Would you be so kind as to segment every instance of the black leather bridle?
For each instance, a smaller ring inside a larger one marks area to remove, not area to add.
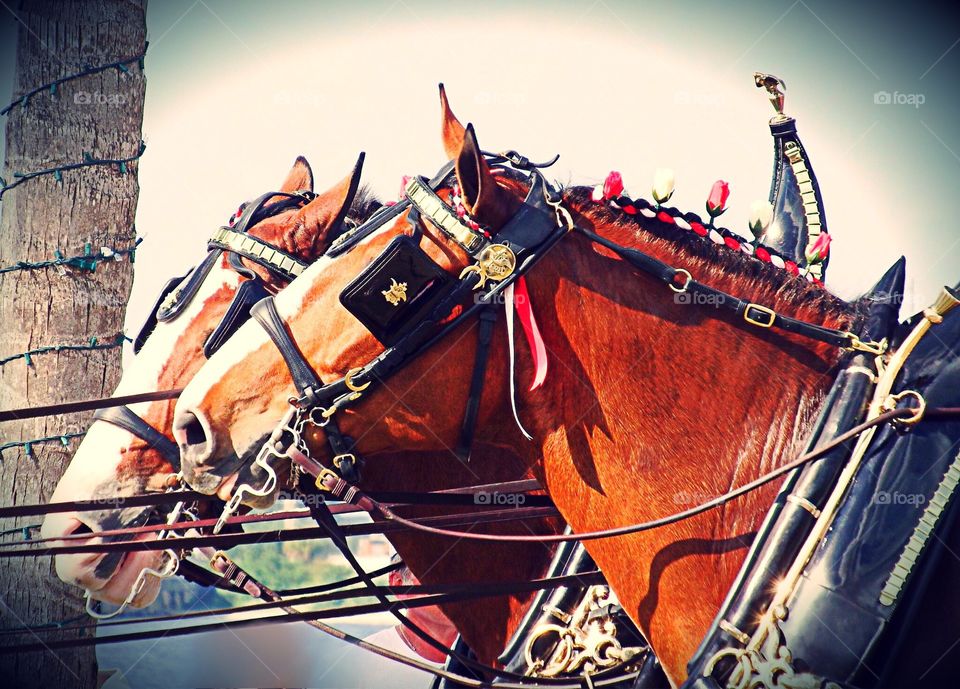
[[[204,280],[223,253],[227,252],[229,265],[247,279],[242,282],[225,314],[204,345],[204,354],[209,358],[249,316],[252,305],[270,294],[257,273],[244,266],[239,257],[251,260],[286,281],[292,280],[304,270],[307,264],[272,245],[248,234],[249,229],[264,219],[309,203],[315,196],[314,192],[302,191],[297,193],[269,192],[246,204],[240,216],[232,226],[220,227],[208,244],[208,254],[198,267],[182,277],[171,279],[165,284],[147,319],[134,339],[133,350],[137,355],[160,322],[172,321],[189,305]],[[120,427],[157,449],[177,472],[180,468],[180,454],[176,443],[151,426],[125,404],[98,410],[92,418]],[[266,203],[279,196],[277,201]]]

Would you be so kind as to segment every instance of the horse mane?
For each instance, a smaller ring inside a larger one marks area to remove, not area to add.
[[[352,222],[342,222],[330,235],[328,240],[332,243],[345,234],[352,231],[356,226],[362,224],[384,205],[375,195],[367,185],[362,185],[358,188],[345,217]]]
[[[361,185],[355,195],[348,211],[348,217],[362,222],[367,219],[375,212],[381,208],[383,204],[370,189],[367,185]]]
[[[649,218],[641,212],[629,213],[619,206],[592,200],[593,187],[574,186],[564,189],[564,198],[576,212],[585,217],[607,236],[624,244],[652,252],[673,265],[689,270],[697,280],[752,300],[798,318],[836,328],[855,328],[865,315],[870,300],[864,297],[850,303],[827,291],[824,287],[766,261],[678,226],[677,222],[707,226],[695,213],[684,213],[673,207],[662,207],[654,215],[648,202],[636,200],[634,209],[648,209]],[[716,228],[719,234],[737,244],[745,244],[746,240],[723,228]],[[773,250],[763,247],[770,255],[777,255]]]

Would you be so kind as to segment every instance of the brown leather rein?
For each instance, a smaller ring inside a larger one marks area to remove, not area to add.
[[[691,508],[663,517],[645,522],[613,528],[572,534],[540,535],[486,534],[455,530],[423,524],[398,515],[390,506],[375,499],[310,457],[298,451],[289,452],[291,456],[303,470],[316,478],[316,486],[346,503],[357,505],[367,511],[415,531],[458,539],[494,542],[554,543],[594,540],[628,535],[667,526],[693,517],[725,504],[754,490],[819,458],[870,429],[900,419],[919,421],[930,419],[960,419],[960,407],[926,408],[918,419],[918,409],[904,407],[890,410],[862,423],[835,437],[823,445],[741,486]]]
[[[573,534],[524,535],[476,533],[445,528],[452,522],[467,523],[472,519],[488,522],[554,516],[558,513],[546,496],[525,494],[540,487],[534,479],[424,493],[366,493],[309,457],[298,452],[292,455],[302,470],[315,478],[317,487],[345,504],[330,506],[331,513],[338,514],[365,510],[393,524],[361,524],[344,527],[346,536],[393,531],[398,527],[452,538],[493,542],[555,543],[610,538],[655,529],[688,519],[723,505],[821,457],[873,427],[916,416],[917,409],[904,407],[887,411],[854,427],[817,448],[743,485],[688,509],[646,522],[607,529]],[[164,549],[164,542],[137,541],[56,546],[45,548],[12,548],[25,545],[132,536],[169,529],[171,525],[156,524],[80,534],[74,536],[7,543],[0,542],[0,557],[70,553],[119,551],[133,549]],[[182,501],[211,500],[216,498],[189,491],[88,501],[17,506],[0,508],[0,518],[79,510],[98,510],[113,506],[160,505]],[[497,492],[520,495],[532,504],[497,510],[480,510],[462,514],[444,515],[415,520],[396,514],[397,505],[470,504],[449,499],[459,495],[475,500],[477,495]],[[280,541],[322,537],[327,533],[318,528],[280,529],[268,533],[208,535],[176,539],[176,544],[185,547],[217,546],[226,547],[243,544],[250,535],[261,541],[272,539]],[[312,516],[309,509],[264,514],[230,517],[228,524],[256,523]],[[928,407],[921,420],[960,419],[960,407]],[[203,528],[217,521],[213,518],[173,524],[173,528]]]
[[[28,419],[38,417],[103,409],[122,406],[136,403],[175,399],[182,393],[182,389],[170,389],[122,396],[90,399],[86,400],[0,411],[0,422]]]

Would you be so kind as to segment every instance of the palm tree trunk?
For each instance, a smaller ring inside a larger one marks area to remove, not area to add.
[[[0,210],[0,268],[55,258],[105,254],[96,267],[33,267],[0,274],[0,359],[46,346],[71,345],[89,346],[93,336],[99,346],[114,345],[121,330],[135,267],[126,256],[109,259],[110,250],[134,246],[133,225],[138,195],[137,162],[123,165],[91,165],[28,179],[3,194]],[[137,61],[124,67],[93,73],[44,90],[13,106],[7,118],[4,176],[8,185],[20,179],[16,175],[89,160],[118,159],[134,156],[140,148],[145,79]],[[143,54],[145,47],[145,0],[28,0],[17,9],[18,29],[14,98],[37,87],[92,67]],[[0,363],[0,408],[6,409],[109,395],[121,376],[121,347],[112,347],[42,352]],[[14,443],[53,437],[54,441],[4,448],[0,465],[0,505],[46,502],[60,478],[91,414],[85,413],[0,424],[0,443]],[[70,619],[82,615],[83,604],[77,590],[56,578],[51,558],[0,559],[0,628],[7,629]],[[0,675],[4,686],[85,689],[97,686],[97,667],[93,647],[0,657]],[[0,529],[28,526],[41,520],[35,517],[0,524]],[[33,635],[17,635],[18,641],[37,641]]]

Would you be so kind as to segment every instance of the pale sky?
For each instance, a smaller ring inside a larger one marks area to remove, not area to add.
[[[827,285],[848,299],[866,290],[902,252],[908,259],[908,298],[903,317],[931,302],[941,284],[960,280],[960,235],[954,225],[960,157],[960,106],[956,97],[960,26],[951,16],[922,11],[917,3],[844,3],[796,0],[656,3],[614,0],[460,3],[390,0],[349,3],[229,0],[150,0],[148,14],[147,84],[137,226],[143,237],[127,319],[129,334],[139,325],[163,281],[203,258],[206,239],[241,202],[277,186],[298,154],[309,158],[321,190],[346,175],[361,149],[368,153],[364,180],[386,199],[396,196],[402,174],[432,174],[445,162],[439,140],[438,82],[445,81],[454,110],[464,122],[474,122],[481,143],[488,151],[514,147],[535,160],[562,154],[551,174],[565,182],[597,184],[612,169],[620,170],[632,195],[648,197],[655,168],[673,167],[679,180],[672,204],[701,213],[710,186],[718,177],[731,182],[730,208],[721,223],[745,234],[749,204],[768,195],[772,160],[768,101],[751,81],[754,70],[776,74],[788,83],[786,111],[794,115],[820,181],[834,243]],[[10,98],[15,28],[5,4],[0,1],[0,102]],[[923,97],[922,106],[874,103],[877,92]]]
[[[577,2],[490,2],[479,8],[410,0],[353,3],[348,7],[327,3],[154,0],[148,10],[147,90],[137,226],[143,238],[128,315],[128,331],[138,326],[162,281],[200,260],[206,237],[244,200],[276,187],[297,155],[307,155],[321,189],[344,177],[360,149],[368,152],[365,179],[381,196],[394,197],[402,174],[432,174],[444,161],[439,141],[437,82],[445,82],[456,114],[475,124],[481,144],[489,150],[515,148],[537,160],[561,153],[552,175],[565,182],[596,183],[611,169],[622,171],[628,192],[647,197],[655,168],[673,167],[679,180],[672,204],[701,213],[710,185],[719,177],[730,182],[732,193],[724,225],[745,233],[749,204],[768,195],[773,148],[766,123],[773,111],[750,77],[755,69],[776,74],[788,83],[786,111],[795,117],[821,183],[834,244],[828,284],[844,298],[864,291],[901,252],[908,256],[909,311],[927,305],[940,285],[960,279],[958,233],[949,227],[960,148],[954,81],[960,51],[936,17],[872,4],[870,15],[825,3],[788,2],[662,5],[604,0]],[[922,106],[874,104],[879,91],[924,95]],[[9,92],[9,67],[0,89]]]

